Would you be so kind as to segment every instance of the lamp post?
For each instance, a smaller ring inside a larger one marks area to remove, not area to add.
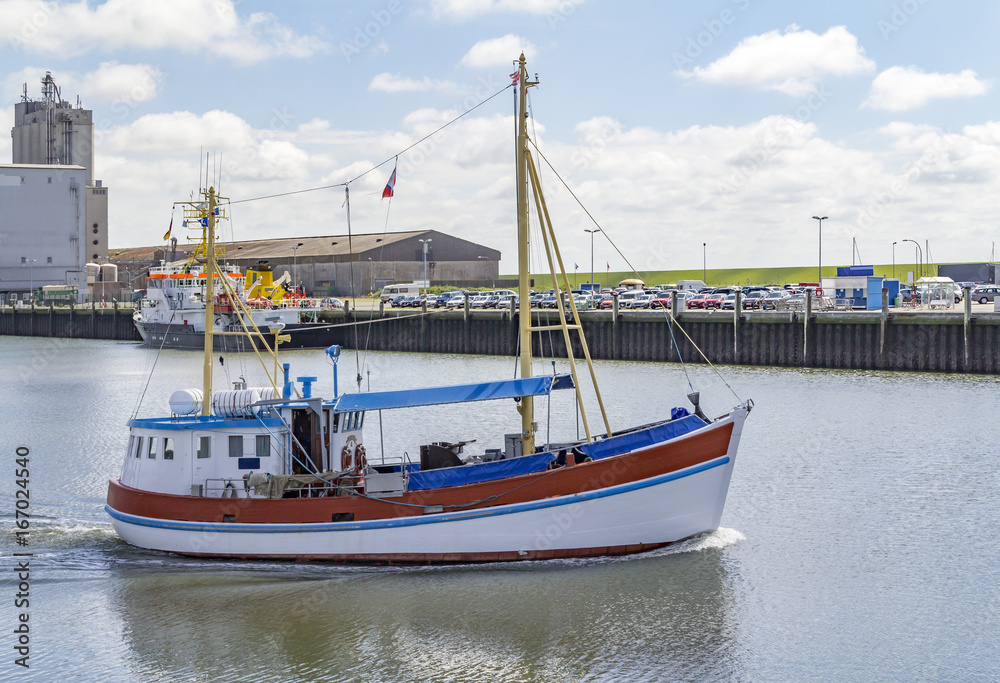
[[[296,246],[290,247],[293,252],[293,278],[296,290],[298,290],[297,265],[297,250],[304,244],[300,242]]]
[[[892,278],[895,279],[895,247],[897,243],[895,240],[892,244]]]
[[[822,285],[821,279],[822,261],[822,221],[828,219],[827,215],[822,217],[817,216],[811,217],[819,222],[819,229],[818,242],[819,246],[818,259],[818,270],[817,285],[821,287]]]
[[[22,263],[22,265],[27,265],[29,270],[29,302],[33,303],[34,298],[33,295],[33,265],[38,259],[25,259]]]
[[[495,280],[494,276],[495,264],[496,263],[491,257],[479,255],[476,259],[484,259],[490,261],[491,265],[490,269],[491,279],[491,289],[495,289]]]
[[[707,285],[707,243],[703,242],[703,282]]]
[[[911,239],[904,239],[903,242],[912,242],[915,246],[915,256],[917,260],[914,268],[919,268],[915,276],[913,285],[915,285],[918,278],[922,276],[923,263],[922,250],[918,242]]]
[[[370,256],[368,259],[370,267],[370,293],[374,293],[374,269],[373,260]]]
[[[584,229],[585,232],[590,233],[591,239],[591,292],[593,292],[594,278],[594,234],[603,231],[599,228],[591,230],[592,229]]]
[[[429,284],[427,270],[427,257],[429,245],[433,238],[428,238],[427,240],[419,239],[418,241],[422,243],[423,269],[423,280],[425,283],[425,287],[429,287]]]

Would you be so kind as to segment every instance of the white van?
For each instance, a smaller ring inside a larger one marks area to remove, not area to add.
[[[380,299],[383,302],[387,302],[399,295],[415,296],[420,294],[420,286],[415,283],[408,283],[404,284],[399,284],[387,285],[383,287]]]

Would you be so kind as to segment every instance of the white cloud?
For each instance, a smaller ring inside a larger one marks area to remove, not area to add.
[[[476,16],[494,13],[510,13],[545,14],[567,11],[567,6],[574,8],[586,0],[429,0],[429,5],[434,16],[460,20],[465,20]]]
[[[845,76],[873,72],[876,63],[866,57],[856,38],[843,26],[832,27],[822,35],[791,25],[783,33],[776,30],[745,38],[729,53],[704,68],[696,66],[692,71],[677,70],[678,75],[713,83],[748,86],[759,89],[777,91],[794,96],[807,95],[826,76]]]
[[[457,86],[451,81],[434,81],[428,77],[418,80],[392,74],[388,72],[384,72],[375,76],[367,87],[371,91],[379,91],[392,93],[403,92],[424,92],[434,90],[455,90]]]
[[[468,67],[479,68],[484,68],[496,66],[508,66],[518,59],[521,53],[524,53],[528,61],[533,61],[536,54],[536,49],[533,44],[521,37],[513,34],[508,34],[501,37],[477,42],[461,59],[461,64]]]
[[[893,66],[880,73],[873,81],[868,98],[861,106],[895,112],[912,110],[923,106],[933,99],[979,96],[986,93],[992,85],[991,80],[979,78],[974,70],[964,70],[958,73],[926,73],[915,67]]]
[[[95,103],[113,103],[111,110],[120,115],[129,112],[136,105],[153,99],[159,95],[166,76],[154,66],[147,64],[121,64],[115,61],[102,63],[95,71],[84,73],[70,71],[50,70],[63,99],[74,105],[78,94],[84,107],[93,108]],[[36,100],[42,98],[40,81],[48,69],[41,67],[26,67],[6,76],[3,85],[3,96],[7,102],[20,100],[26,84],[28,97]]]
[[[279,22],[273,14],[259,12],[240,17],[233,0],[172,0],[168,2],[147,2],[143,0],[110,0],[93,6],[85,1],[61,4],[44,0],[8,0],[0,17],[0,32],[14,48],[33,53],[54,54],[64,57],[80,56],[92,50],[133,49],[151,50],[166,49],[197,53],[202,52],[230,59],[241,64],[252,64],[277,56],[306,57],[329,48],[327,44],[313,36],[301,36]]]

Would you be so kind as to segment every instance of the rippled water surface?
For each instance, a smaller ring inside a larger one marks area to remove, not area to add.
[[[839,681],[1000,680],[1000,563],[995,378],[725,367],[722,374],[736,392],[753,399],[721,529],[671,548],[631,558],[423,568],[373,568],[190,560],[131,548],[117,539],[103,510],[106,481],[120,471],[128,416],[161,414],[171,390],[200,386],[201,355],[185,352],[155,353],[132,344],[0,337],[0,380],[6,398],[0,433],[1,562],[0,595],[0,680],[217,681],[327,680],[442,681],[835,680]],[[345,352],[340,367],[340,387],[353,387],[360,370],[363,385],[383,389],[511,377],[513,359],[374,353],[360,360]],[[687,379],[677,365],[603,362],[598,370],[613,429],[657,418],[686,401]],[[414,409],[384,420],[385,452],[415,451],[421,442],[476,438],[483,448],[493,435],[518,429],[513,405],[502,402],[467,407]],[[13,665],[16,578],[13,567],[14,451],[18,445],[31,450],[31,669],[23,671]],[[708,368],[688,368],[710,414],[722,413],[738,400]],[[330,394],[332,370],[319,352],[289,352],[294,375],[320,375],[320,393]],[[256,359],[231,355],[217,370],[217,382],[260,378]],[[552,438],[570,436],[577,430],[571,395],[552,401]],[[542,399],[536,409],[544,431],[548,407]],[[593,403],[585,400],[595,430],[601,422]]]

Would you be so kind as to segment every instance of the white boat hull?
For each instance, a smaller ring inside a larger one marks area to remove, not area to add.
[[[718,528],[734,464],[738,435],[731,444],[728,455],[682,470],[604,489],[537,501],[466,511],[368,521],[309,524],[255,524],[188,522],[138,517],[107,508],[117,532],[126,542],[142,547],[180,554],[246,558],[327,559],[337,561],[383,562],[488,561],[494,559],[534,559],[634,552],[674,542]]]

